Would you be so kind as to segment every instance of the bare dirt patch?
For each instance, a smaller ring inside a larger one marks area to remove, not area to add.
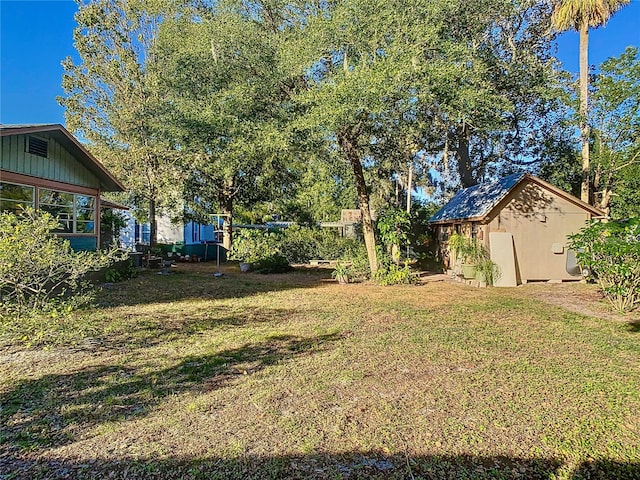
[[[624,322],[629,322],[640,320],[640,314],[637,310],[626,314],[620,314],[615,312],[602,294],[597,285],[578,282],[571,283],[562,283],[556,284],[542,283],[522,285],[520,288],[533,298],[543,301],[549,304],[556,305],[573,312],[595,317],[602,318]]]

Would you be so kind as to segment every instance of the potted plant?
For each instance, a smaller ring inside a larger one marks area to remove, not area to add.
[[[332,273],[332,277],[337,280],[339,284],[348,284],[351,276],[351,271],[349,265],[345,264],[346,263],[337,262]]]
[[[449,249],[454,253],[456,262],[459,262],[462,275],[465,279],[472,279],[476,278],[476,273],[477,265],[488,258],[488,254],[482,245],[478,243],[476,239],[474,239],[455,233],[449,239]]]
[[[492,286],[496,280],[500,277],[500,270],[498,266],[489,258],[485,258],[479,262],[476,266],[476,279],[480,282],[481,286]]]

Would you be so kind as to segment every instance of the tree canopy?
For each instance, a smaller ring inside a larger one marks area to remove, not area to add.
[[[383,210],[420,185],[440,193],[512,171],[542,169],[547,177],[571,185],[576,174],[572,119],[562,87],[565,78],[553,56],[551,21],[559,29],[594,23],[577,5],[590,2],[558,2],[479,0],[459,3],[442,0],[338,0],[331,2],[315,0],[236,0],[179,2],[172,0],[79,0],[75,40],[81,61],[66,60],[64,81],[67,122],[129,187],[133,204],[153,223],[157,211],[201,220],[214,211],[226,214],[225,246],[231,246],[231,222],[235,212],[254,219],[272,214],[305,222],[336,219],[341,208],[359,206],[371,271],[377,268],[374,210]],[[594,181],[600,206],[617,205],[622,196],[615,189],[631,192],[631,170],[637,167],[637,49],[603,66],[593,85]],[[603,19],[625,2],[599,2],[592,6]],[[582,136],[588,126],[584,107],[579,107]]]
[[[69,129],[88,142],[90,148],[125,185],[139,217],[148,219],[151,225],[151,244],[156,242],[156,214],[170,211],[179,201],[184,173],[176,164],[178,153],[165,128],[166,91],[161,88],[162,69],[153,54],[159,25],[166,17],[179,14],[170,0],[78,0],[77,25],[74,34],[75,46],[81,59],[77,65],[70,57],[63,62],[64,72],[62,85],[66,95],[58,100],[65,108],[65,119]]]

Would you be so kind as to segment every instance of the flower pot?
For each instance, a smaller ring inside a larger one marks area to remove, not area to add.
[[[252,266],[252,264],[251,263],[241,262],[239,264],[240,270],[242,273],[246,273],[250,271]]]
[[[336,275],[335,277],[339,284],[348,284],[349,282],[349,276],[347,275]]]
[[[462,267],[462,274],[464,279],[475,279],[476,277],[476,266],[471,264],[463,264]]]

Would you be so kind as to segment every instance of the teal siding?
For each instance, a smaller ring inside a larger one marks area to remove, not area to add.
[[[12,135],[0,137],[0,168],[11,172],[33,176],[80,186],[99,189],[99,179],[94,175],[57,142],[45,133],[36,136],[48,139],[48,158],[42,157],[25,152],[26,135]]]
[[[97,248],[97,237],[64,236],[65,239],[69,240],[71,248],[76,251],[95,251]]]

